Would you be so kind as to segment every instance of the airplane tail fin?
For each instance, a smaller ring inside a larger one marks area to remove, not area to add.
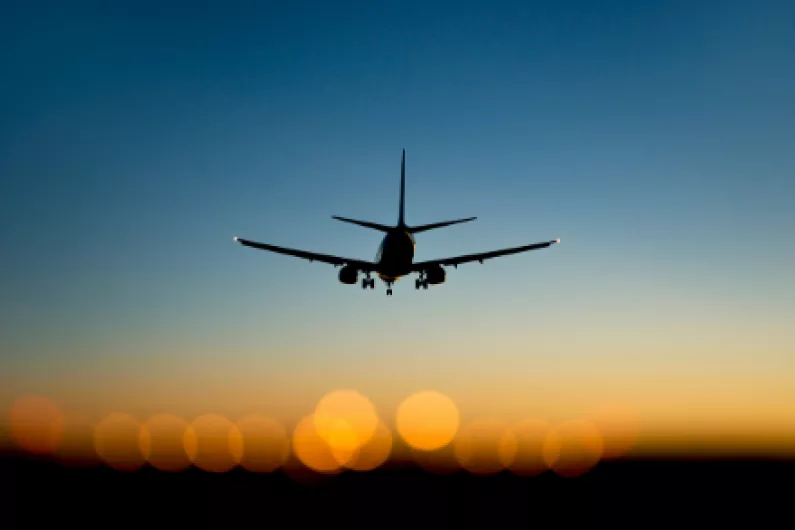
[[[401,166],[401,180],[400,187],[399,208],[398,227],[406,230],[411,233],[417,233],[461,223],[468,222],[477,219],[477,217],[472,217],[409,227],[405,223],[405,150],[403,148]],[[388,232],[394,228],[384,225],[372,222],[352,219],[338,216],[332,216],[332,218],[341,221],[354,224],[379,231]]]
[[[405,227],[404,215],[405,195],[405,149],[403,149],[401,167],[401,177],[400,194],[399,211],[398,226]]]
[[[401,168],[401,177],[400,196],[399,209],[398,226],[405,228],[404,215],[405,182],[405,149],[403,149]],[[332,218],[341,221],[354,224],[368,228],[385,232],[388,232],[394,228],[377,223],[366,221],[358,220],[337,216],[332,216]]]
[[[448,226],[465,222],[471,221],[477,219],[477,217],[469,217],[469,218],[440,222],[416,226],[412,227],[408,227],[408,231],[412,233],[417,233],[425,231]]]
[[[345,222],[354,224],[368,228],[385,232],[391,231],[391,227],[384,225],[372,222],[352,219],[338,216],[332,216],[333,219],[339,220]]]

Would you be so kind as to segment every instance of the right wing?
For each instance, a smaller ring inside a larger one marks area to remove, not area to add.
[[[293,256],[311,261],[318,261],[331,264],[336,266],[343,265],[351,265],[362,271],[374,271],[376,267],[376,263],[361,260],[351,259],[330,255],[311,252],[281,247],[273,245],[246,240],[235,236],[234,240],[245,246],[287,255]]]
[[[476,261],[481,261],[497,257],[507,255],[548,247],[553,244],[560,243],[559,239],[549,241],[516,247],[474,254],[465,255],[448,258],[420,262],[412,264],[412,271],[420,272],[430,267],[439,265],[454,266],[464,263]]]

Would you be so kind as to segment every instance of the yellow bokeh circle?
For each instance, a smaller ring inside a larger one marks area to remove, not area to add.
[[[452,399],[445,395],[436,391],[422,391],[414,394],[405,399],[398,407],[396,417],[396,423],[397,431],[405,442],[414,449],[425,451],[434,451],[450,443],[457,433],[460,422],[459,411]]]

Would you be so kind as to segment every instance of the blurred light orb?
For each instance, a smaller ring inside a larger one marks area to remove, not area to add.
[[[237,428],[242,438],[242,457],[239,464],[248,471],[264,473],[272,472],[284,465],[290,454],[290,438],[284,426],[276,420],[258,415],[249,415],[237,422]]]
[[[436,450],[450,443],[458,431],[460,419],[458,409],[452,399],[445,395],[436,391],[422,391],[414,394],[405,399],[398,407],[396,417],[396,424],[397,430],[403,440],[412,448],[424,451],[431,451]]]
[[[549,469],[543,455],[544,444],[551,430],[551,426],[547,421],[532,419],[527,419],[511,427],[504,435],[501,441],[499,450],[501,460],[508,470],[517,475],[528,477],[536,476]]]
[[[300,462],[308,468],[319,473],[332,474],[339,473],[342,469],[342,465],[339,460],[339,454],[335,455],[329,443],[317,432],[314,415],[309,415],[300,420],[293,431],[292,442],[293,453]]]
[[[318,433],[328,446],[332,455],[338,463],[342,466],[349,464],[356,456],[362,444],[361,444],[354,428],[344,419],[337,417],[324,417],[319,420],[316,414],[313,421],[317,431],[317,425],[323,425],[323,431]]]
[[[388,459],[391,453],[393,442],[391,431],[383,422],[379,421],[375,430],[369,441],[359,448],[354,457],[344,466],[352,470],[359,471],[370,471],[375,469],[384,464]]]
[[[33,454],[40,455],[54,455],[62,441],[64,433],[64,418],[61,409],[51,400],[43,396],[31,395],[18,398],[11,407],[9,418],[10,427],[12,438],[19,447]]]
[[[111,413],[105,417],[94,426],[93,433],[94,448],[98,456],[107,466],[120,471],[133,471],[142,467],[147,460],[141,450],[139,439],[142,428],[141,423],[131,415],[122,413]]]
[[[375,407],[367,397],[354,390],[336,390],[326,395],[318,402],[313,416],[317,433],[330,445],[339,449],[343,453],[352,453],[368,442],[373,435],[378,425],[379,420]]]
[[[141,451],[150,465],[161,471],[176,472],[188,469],[195,457],[198,444],[195,433],[186,421],[172,414],[155,414],[147,420],[141,429],[139,440]]]
[[[543,450],[543,458],[547,465],[557,474],[564,477],[575,477],[584,474],[596,465],[601,459],[604,447],[602,437],[597,428],[591,422],[584,420],[570,420],[557,426],[550,431],[544,443]]]
[[[221,473],[228,471],[234,467],[241,461],[243,454],[243,441],[242,436],[236,425],[225,417],[215,414],[205,414],[195,419],[191,424],[191,429],[186,429],[183,439],[186,454],[193,455],[192,460],[194,465],[202,470],[210,472]]]
[[[487,475],[497,473],[506,467],[501,458],[500,451],[500,444],[508,428],[507,424],[497,419],[488,418],[473,421],[459,431],[454,442],[454,452],[456,459],[463,469],[478,475]]]

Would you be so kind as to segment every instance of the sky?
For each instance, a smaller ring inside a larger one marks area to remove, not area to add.
[[[97,417],[118,410],[144,417],[164,410],[188,417],[211,412],[237,417],[255,411],[294,421],[330,390],[353,387],[369,397],[388,419],[401,399],[423,389],[437,390],[453,398],[464,419],[493,415],[510,421],[529,416],[563,420],[609,402],[632,408],[652,433],[795,432],[795,62],[795,6],[791,1],[573,2],[204,2],[187,9],[178,3],[5,2],[0,9],[0,243],[0,410],[27,394],[46,395],[66,409]],[[401,149],[406,149],[406,222],[413,225],[477,215],[477,221],[417,235],[417,261],[562,238],[560,246],[449,269],[446,284],[417,292],[410,277],[397,282],[390,298],[380,282],[374,292],[339,283],[336,268],[238,246],[232,236],[359,259],[373,259],[382,234],[330,219],[336,214],[388,224],[397,222]]]

